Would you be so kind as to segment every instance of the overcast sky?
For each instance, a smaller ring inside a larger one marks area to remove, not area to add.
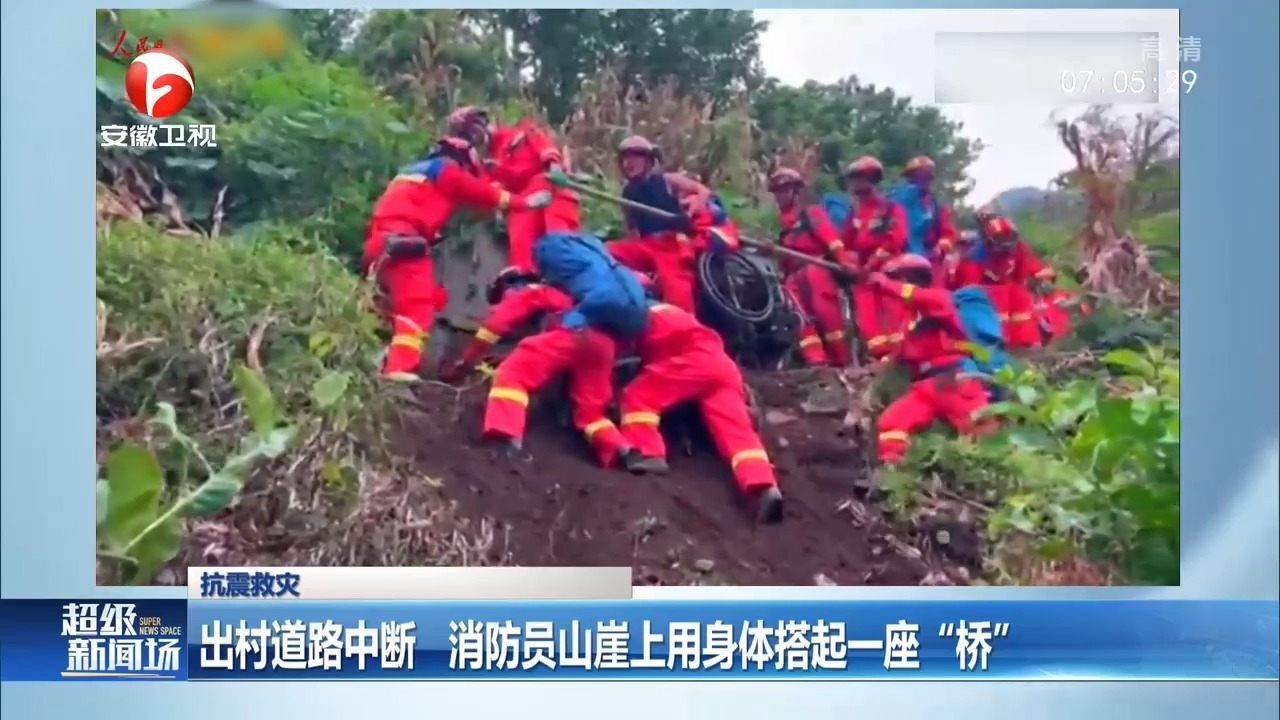
[[[798,85],[810,79],[826,83],[854,73],[863,82],[889,87],[921,104],[934,101],[934,33],[941,31],[1007,32],[1119,31],[1160,33],[1162,57],[1161,76],[1175,68],[1178,21],[1177,10],[1116,11],[1108,10],[1046,11],[974,10],[786,10],[755,10],[757,17],[770,23],[760,42],[765,72],[787,83]],[[1055,176],[1072,165],[1071,157],[1058,141],[1049,117],[1054,112],[1073,114],[1084,108],[1041,103],[988,105],[940,105],[946,116],[964,123],[963,134],[980,139],[986,148],[968,171],[976,183],[970,202],[984,203],[1005,189],[1026,185],[1043,187]],[[1177,115],[1176,99],[1161,103],[1162,110]],[[1120,110],[1131,114],[1143,106],[1127,106]],[[1019,58],[1011,57],[1004,61],[1016,64]]]

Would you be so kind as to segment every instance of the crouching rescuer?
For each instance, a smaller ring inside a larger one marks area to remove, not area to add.
[[[668,408],[691,401],[696,402],[702,418],[719,454],[728,462],[737,485],[754,502],[759,521],[773,524],[782,521],[782,497],[768,456],[751,421],[741,372],[725,351],[720,336],[698,322],[693,315],[671,304],[658,303],[649,308],[647,326],[635,343],[642,364],[639,374],[623,389],[620,400],[622,435],[637,452],[627,455],[626,468],[638,474],[651,473],[663,474],[668,470],[665,443],[660,431],[661,416]]]
[[[416,381],[424,348],[435,315],[446,303],[444,290],[436,283],[431,250],[441,239],[441,232],[460,205],[487,211],[544,207],[552,200],[549,192],[539,192],[520,197],[494,187],[480,177],[479,159],[469,140],[446,136],[422,159],[402,169],[391,181],[374,206],[366,234],[362,260],[365,275],[375,278],[385,298],[382,309],[389,317],[393,334],[382,370],[383,378],[399,381]]]
[[[869,274],[865,286],[883,296],[901,298],[911,318],[893,358],[908,367],[913,380],[906,393],[889,405],[878,419],[878,457],[886,466],[900,463],[906,455],[911,436],[941,418],[962,434],[979,434],[993,429],[994,420],[978,420],[977,413],[989,404],[991,376],[1006,362],[999,319],[983,288],[972,286],[953,291],[932,286],[934,265],[924,256],[905,254],[887,262],[882,271]]]
[[[530,396],[554,378],[567,373],[574,425],[583,433],[601,465],[609,468],[627,448],[621,434],[606,413],[613,396],[612,373],[617,348],[611,336],[593,328],[567,329],[560,323],[561,315],[574,307],[572,297],[539,281],[533,273],[512,268],[500,275],[488,289],[491,311],[460,358],[442,370],[441,378],[452,383],[470,371],[498,339],[530,324],[542,322],[542,331],[523,338],[499,365],[493,378],[484,416],[485,437],[506,444],[509,453],[521,457]]]

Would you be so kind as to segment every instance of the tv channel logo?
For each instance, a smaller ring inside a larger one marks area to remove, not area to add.
[[[127,96],[137,111],[155,119],[167,118],[182,110],[190,102],[194,91],[194,73],[187,61],[170,50],[163,48],[153,48],[136,56],[126,70],[124,82]]]

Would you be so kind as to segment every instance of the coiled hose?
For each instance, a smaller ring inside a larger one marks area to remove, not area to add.
[[[751,324],[761,323],[771,318],[775,309],[775,297],[777,293],[774,280],[759,266],[743,255],[736,253],[704,253],[697,260],[696,268],[699,285],[708,300],[722,313],[740,322]]]

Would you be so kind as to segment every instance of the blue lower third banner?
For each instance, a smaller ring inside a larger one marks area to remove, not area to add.
[[[187,680],[187,666],[184,646],[188,639],[186,628],[188,607],[186,600],[46,600],[40,599],[22,600],[0,599],[0,681],[85,680]]]
[[[1277,679],[1277,603],[1221,602],[662,602],[640,601],[576,602],[236,602],[195,600],[190,603],[189,668],[192,679],[390,679],[425,678],[474,679],[786,679]]]
[[[0,680],[62,679],[387,680],[439,679],[462,680],[746,680],[754,678],[809,680],[1277,680],[1280,607],[1276,602],[1190,601],[773,602],[535,601],[531,602],[158,600],[103,601],[4,600],[0,606]]]

